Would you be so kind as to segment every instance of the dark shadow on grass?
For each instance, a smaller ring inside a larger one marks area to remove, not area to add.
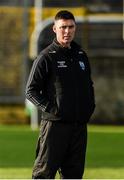
[[[86,164],[86,166],[90,168],[92,167],[96,167],[101,168],[99,167],[111,168],[124,167],[124,163],[123,159],[124,155],[124,132],[90,132],[89,134],[87,151]]]

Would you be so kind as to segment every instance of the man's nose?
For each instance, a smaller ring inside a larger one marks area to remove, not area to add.
[[[65,32],[67,33],[71,32],[70,31],[69,27],[66,27]]]

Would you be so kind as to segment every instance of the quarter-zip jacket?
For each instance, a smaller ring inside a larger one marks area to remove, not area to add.
[[[55,39],[54,42],[41,52],[34,62],[30,73],[26,88],[26,98],[29,100],[42,110],[42,119],[45,120],[67,122],[87,123],[89,120],[95,108],[94,95],[93,83],[91,79],[91,72],[89,62],[86,53],[82,50],[80,46],[73,41],[71,44],[71,48],[65,48],[60,45]]]

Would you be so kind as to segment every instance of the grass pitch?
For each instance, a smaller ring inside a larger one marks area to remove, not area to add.
[[[93,179],[124,179],[124,127],[108,126],[94,126],[88,125],[88,141],[86,161],[86,167],[85,171],[84,178]],[[38,133],[38,131],[32,131],[29,126],[5,126],[1,125],[0,128],[0,178],[5,179],[9,178],[16,179],[23,178],[21,179],[31,178],[32,167],[34,162],[35,153],[35,149]],[[57,179],[59,177],[57,173]]]

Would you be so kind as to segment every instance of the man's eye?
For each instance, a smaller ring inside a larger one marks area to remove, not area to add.
[[[64,29],[68,28],[66,27],[68,26],[62,26],[59,28]]]
[[[62,26],[59,28],[65,30],[67,28],[71,29],[74,28],[74,25],[69,25],[71,26]]]
[[[72,25],[68,27],[71,29],[75,27]]]

